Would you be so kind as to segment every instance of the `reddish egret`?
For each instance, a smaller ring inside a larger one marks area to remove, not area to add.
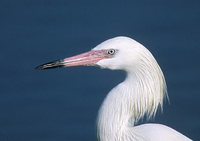
[[[109,92],[102,105],[100,109],[98,114],[97,125],[97,137],[99,141],[191,141],[189,138],[171,128],[161,124],[144,124],[136,126],[135,125],[139,120],[145,116],[148,118],[154,117],[159,106],[162,108],[164,98],[167,98],[167,93],[165,79],[161,70],[157,62],[150,52],[142,45],[134,40],[130,38],[126,37],[117,37],[108,40],[100,44],[90,51],[85,53],[57,61],[48,63],[37,67],[37,69],[46,69],[58,67],[85,66],[99,66],[102,68],[107,68],[113,70],[124,70],[127,74],[125,81],[119,84]]]

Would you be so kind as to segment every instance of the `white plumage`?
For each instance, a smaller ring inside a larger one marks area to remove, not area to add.
[[[127,37],[117,37],[108,40],[100,44],[90,51],[82,54],[54,62],[49,63],[39,66],[38,69],[44,69],[58,67],[67,67],[83,65],[97,65],[103,68],[106,68],[114,70],[124,70],[127,74],[125,81],[119,84],[109,92],[102,105],[100,109],[98,114],[97,125],[97,136],[99,141],[190,141],[192,140],[171,128],[164,125],[158,124],[146,124],[135,126],[138,121],[145,116],[145,117],[150,118],[155,116],[158,107],[162,107],[164,98],[168,98],[167,93],[165,79],[163,74],[158,64],[152,55],[144,46],[132,39]]]
[[[157,108],[163,104],[163,99],[167,97],[166,85],[164,77],[162,72],[159,66],[156,61],[152,55],[144,46],[137,42],[132,39],[125,37],[118,37],[108,40],[97,46],[94,50],[108,49],[111,48],[118,50],[116,54],[113,58],[109,59],[103,59],[96,64],[104,68],[125,70],[127,72],[127,76],[124,82],[121,83],[111,90],[104,101],[100,109],[97,121],[97,125],[98,139],[101,141],[189,141],[190,139],[181,134],[174,130],[166,126],[158,124],[146,124],[135,126],[133,125],[140,119],[146,115],[148,119],[155,115]]]

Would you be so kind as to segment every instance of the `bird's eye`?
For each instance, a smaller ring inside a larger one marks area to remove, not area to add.
[[[111,49],[107,51],[107,54],[110,55],[114,55],[116,51],[115,49]]]

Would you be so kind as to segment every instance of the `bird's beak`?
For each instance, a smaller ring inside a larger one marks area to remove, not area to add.
[[[37,67],[35,68],[40,70],[43,69],[48,69],[60,67],[64,67],[81,66],[92,66],[94,65],[99,61],[106,58],[110,58],[108,57],[110,56],[106,55],[106,51],[104,50],[92,50],[88,52],[87,52],[74,56],[60,60],[55,61],[44,64]]]

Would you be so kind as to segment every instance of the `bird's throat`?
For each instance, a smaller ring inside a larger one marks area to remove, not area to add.
[[[150,117],[154,116],[156,112],[159,105],[162,105],[164,95],[165,85],[165,81],[162,73],[159,67],[154,71],[160,71],[159,76],[157,72],[149,73],[150,69],[145,69],[140,72],[133,74],[129,72],[124,82],[121,83],[116,87],[111,90],[105,99],[99,111],[97,122],[97,133],[99,141],[120,141],[121,138],[135,138],[133,128],[134,124],[139,120],[145,116],[150,118]],[[132,137],[130,135],[126,136],[126,133],[131,130]]]
[[[99,140],[100,141],[113,141],[117,139],[115,138],[121,138],[127,129],[133,126],[134,123],[133,112],[131,98],[128,96],[133,94],[134,89],[128,89],[126,82],[127,84],[126,80],[113,89],[111,91],[107,96],[104,101],[99,111],[99,113],[97,121],[97,132]],[[131,83],[134,85],[134,82]]]

